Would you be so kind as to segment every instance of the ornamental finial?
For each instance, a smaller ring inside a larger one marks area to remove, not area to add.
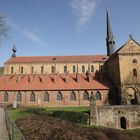
[[[12,57],[16,57],[16,52],[17,50],[15,45],[14,45],[12,50],[13,52]]]

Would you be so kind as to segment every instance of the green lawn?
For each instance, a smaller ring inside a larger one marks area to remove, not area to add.
[[[11,117],[13,121],[16,121],[16,119],[21,118],[32,116],[35,116],[35,114],[25,112],[18,110],[20,109],[12,110],[14,109],[9,109],[8,112],[9,116]]]
[[[85,106],[79,107],[71,106],[73,107],[42,107],[47,111],[68,111],[83,112],[89,112],[90,107],[89,106]],[[14,109],[16,110],[10,109],[9,108],[8,113],[10,116],[14,121],[19,118],[23,118],[32,116],[36,116],[35,115],[34,113],[25,112],[19,109]],[[31,108],[37,108],[35,107],[28,107]],[[41,108],[40,106],[39,108]]]
[[[65,111],[69,111],[82,112],[89,112],[90,108],[89,106],[82,106],[78,107],[76,106],[72,106],[70,107],[46,107],[44,108],[48,111],[57,111],[61,110]]]

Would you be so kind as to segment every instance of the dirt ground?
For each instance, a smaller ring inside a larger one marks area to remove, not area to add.
[[[68,122],[59,120],[52,118],[45,119],[34,117],[29,117],[31,118],[18,119],[16,122],[17,125],[27,140],[139,140],[139,137],[136,137],[131,134],[116,130],[112,129],[94,128],[79,126],[75,124]]]

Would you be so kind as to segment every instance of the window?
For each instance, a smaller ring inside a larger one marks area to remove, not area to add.
[[[82,71],[84,74],[85,70],[85,66],[82,66]]]
[[[34,72],[34,67],[32,65],[31,70],[32,75]]]
[[[11,74],[13,74],[14,70],[13,66],[12,68],[11,66]]]
[[[64,73],[67,73],[67,66],[64,66]]]
[[[54,73],[55,73],[55,67],[53,65],[51,68],[51,72]]]
[[[136,77],[137,77],[137,70],[135,69],[133,69],[133,76]]]
[[[83,100],[89,100],[89,95],[87,91],[84,91],[83,96]]]
[[[7,92],[5,92],[4,95],[4,102],[8,102],[8,99],[9,97]]]
[[[76,67],[74,65],[73,67],[73,73],[77,72],[76,71]]]
[[[45,73],[44,72],[44,68],[45,67],[41,66],[41,74]]]
[[[72,100],[76,101],[76,97],[75,92],[72,91],[70,94],[70,100]]]
[[[103,68],[102,64],[101,66],[100,64],[100,70],[102,73]]]
[[[30,97],[30,102],[35,102],[35,96],[34,92],[31,92]]]
[[[112,100],[113,98],[113,92],[111,91],[109,91],[108,95],[108,99]]]
[[[98,90],[95,95],[96,99],[97,100],[101,100],[101,94]]]
[[[91,72],[94,72],[94,67],[95,66],[91,65]]]
[[[133,59],[132,63],[137,64],[137,59]]]
[[[57,101],[62,101],[62,96],[61,92],[58,92],[57,95]]]
[[[44,94],[44,102],[49,102],[49,95],[46,91]]]
[[[23,65],[21,68],[21,74],[23,74]]]
[[[21,102],[22,100],[22,96],[20,92],[18,92],[17,95],[17,102]]]

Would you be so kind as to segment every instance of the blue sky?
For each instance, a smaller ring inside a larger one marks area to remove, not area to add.
[[[9,29],[8,33],[8,37],[0,43],[0,66],[2,66],[6,60],[10,57],[12,53],[11,51],[14,44],[16,45],[17,49],[17,56],[31,56],[60,55],[65,55],[98,54],[106,54],[106,33],[105,0],[0,0],[0,12],[5,14],[7,18],[7,25]],[[139,43],[140,39],[140,0],[108,0],[108,5],[109,13],[112,27],[116,40],[116,49],[122,46],[128,39],[130,34],[132,34],[134,39],[136,39]]]

